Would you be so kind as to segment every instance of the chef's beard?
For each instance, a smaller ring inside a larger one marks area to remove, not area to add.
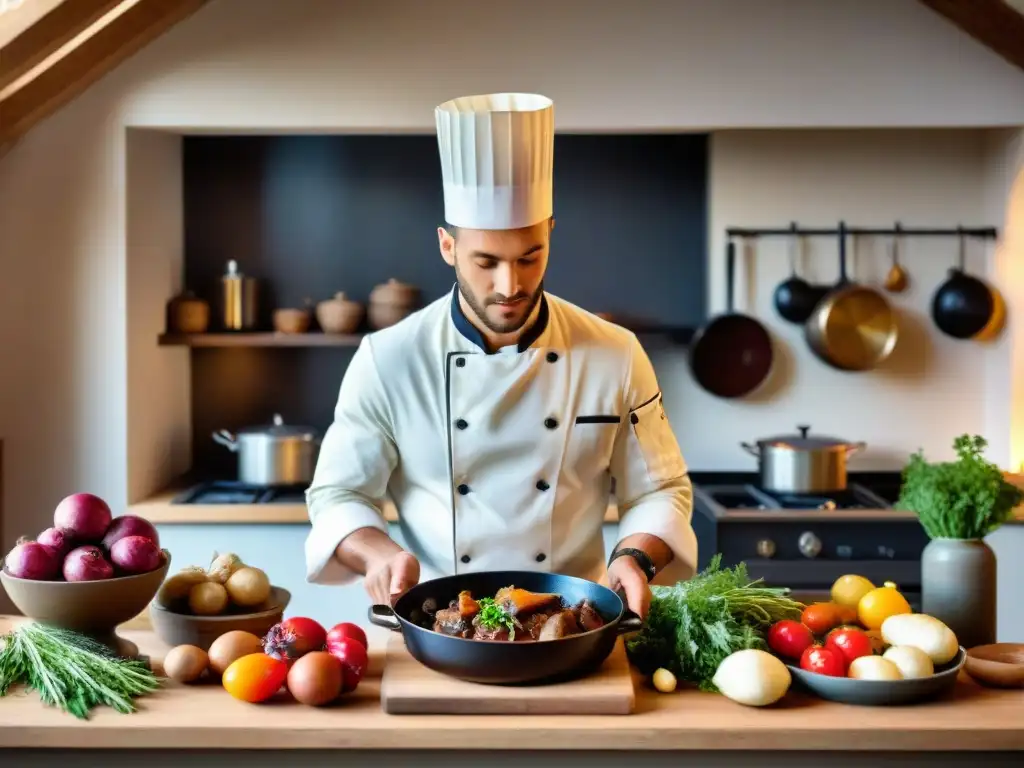
[[[513,333],[521,329],[530,318],[544,290],[543,279],[531,297],[523,293],[518,293],[511,297],[507,297],[497,294],[493,294],[485,298],[482,302],[476,298],[463,278],[456,261],[455,269],[459,291],[479,321],[491,332],[497,334],[506,334]],[[486,308],[501,302],[516,300],[522,298],[528,298],[526,309],[520,317],[510,322],[492,322],[486,314]]]

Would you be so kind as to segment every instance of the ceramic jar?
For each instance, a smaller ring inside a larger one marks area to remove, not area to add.
[[[192,334],[203,333],[207,331],[210,323],[210,304],[204,300],[196,297],[192,291],[185,291],[170,300],[167,305],[166,329],[169,333]]]
[[[995,553],[983,539],[959,539],[935,538],[930,541],[922,553],[922,612],[941,620],[956,634],[960,644],[966,648],[994,643],[996,639],[996,594],[997,586]]]
[[[316,317],[320,326],[325,333],[336,334],[350,334],[356,331],[362,322],[365,310],[362,304],[348,299],[343,292],[337,292],[332,299],[319,302],[316,308]]]
[[[309,309],[285,308],[275,310],[273,314],[273,322],[274,328],[277,332],[287,334],[299,334],[307,332],[311,324],[312,318]]]
[[[374,329],[379,329],[393,325],[408,316],[417,308],[419,300],[419,289],[414,286],[403,283],[391,277],[387,282],[375,287],[370,295],[368,315],[370,324]]]

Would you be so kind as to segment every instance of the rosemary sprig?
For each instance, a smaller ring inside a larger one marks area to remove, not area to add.
[[[13,685],[20,683],[37,691],[43,703],[60,709],[81,719],[87,719],[90,711],[96,706],[105,705],[125,714],[136,711],[133,698],[155,691],[160,685],[160,681],[144,661],[120,658],[105,646],[90,638],[72,631],[35,623],[26,623],[4,636],[0,659],[0,696],[5,695]]]

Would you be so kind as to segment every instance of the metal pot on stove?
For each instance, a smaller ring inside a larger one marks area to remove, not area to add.
[[[865,442],[853,442],[829,436],[809,435],[810,426],[798,425],[799,434],[775,436],[758,440],[755,444],[741,443],[741,447],[759,460],[760,485],[765,491],[795,494],[827,493],[845,490],[847,486],[847,458],[866,447]]]
[[[245,428],[235,433],[223,429],[212,433],[213,440],[239,455],[238,467],[239,481],[256,486],[308,485],[312,482],[322,436],[314,428],[284,424],[282,416],[275,413],[272,425]]]

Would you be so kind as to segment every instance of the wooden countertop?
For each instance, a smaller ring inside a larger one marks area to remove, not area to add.
[[[309,521],[306,504],[174,504],[173,499],[187,488],[183,486],[167,489],[147,499],[129,505],[128,513],[141,516],[156,524],[297,524],[308,525]],[[397,522],[398,514],[394,504],[387,500],[383,506],[384,517],[389,522]],[[606,512],[605,523],[618,523],[618,510],[613,504]]]
[[[254,706],[233,700],[218,684],[184,686],[173,683],[155,694],[139,700],[140,712],[125,716],[100,707],[87,723],[41,705],[36,694],[16,689],[0,700],[0,748],[27,747],[65,748],[356,749],[479,749],[622,750],[809,750],[844,751],[911,750],[1024,750],[1024,691],[997,691],[981,688],[964,676],[949,699],[912,707],[886,708],[842,706],[790,692],[782,704],[768,709],[745,708],[717,695],[688,690],[665,696],[638,683],[636,713],[622,716],[388,716],[380,710],[379,687],[384,648],[380,634],[371,636],[371,666],[358,690],[330,708],[306,708],[285,699]],[[150,632],[121,631],[155,659],[161,658],[165,648]],[[0,632],[10,629],[12,617],[0,617]]]

